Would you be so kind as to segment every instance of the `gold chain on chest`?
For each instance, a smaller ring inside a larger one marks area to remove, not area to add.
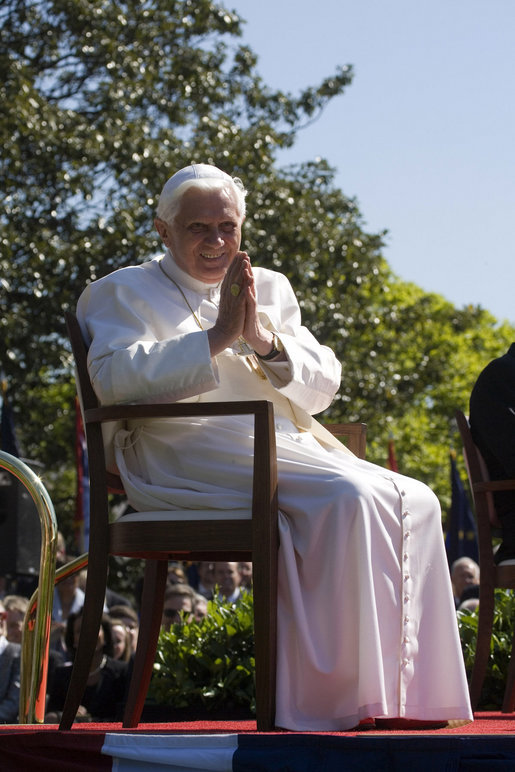
[[[241,353],[240,356],[251,371],[255,373],[261,378],[266,380],[266,376],[257,359],[256,355],[252,351],[243,337],[239,336],[238,341]],[[160,261],[157,263],[163,273],[175,286],[179,291],[184,301],[191,313],[196,323],[203,332],[204,328],[200,319],[188,300],[186,294],[182,288],[165,270]]]

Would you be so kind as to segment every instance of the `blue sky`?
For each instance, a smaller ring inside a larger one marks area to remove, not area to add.
[[[300,132],[295,147],[279,156],[281,164],[325,157],[337,170],[336,182],[346,195],[357,198],[368,231],[389,230],[385,255],[393,270],[402,278],[439,293],[458,306],[478,303],[500,319],[515,320],[515,0],[245,0],[224,3],[246,20],[243,39],[258,56],[258,71],[269,86],[295,92],[308,85],[315,85],[340,64],[352,64],[355,74],[352,86],[330,104],[318,122]]]

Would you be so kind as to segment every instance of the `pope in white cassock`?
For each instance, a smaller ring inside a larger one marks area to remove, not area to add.
[[[246,197],[241,182],[211,165],[194,164],[176,173],[164,186],[159,201],[155,225],[167,250],[164,255],[143,264],[122,269],[88,285],[78,302],[78,317],[89,348],[89,371],[101,403],[268,399],[274,403],[278,461],[280,533],[278,619],[277,726],[294,730],[346,730],[369,718],[395,720],[394,726],[406,725],[407,719],[423,722],[465,722],[472,719],[448,569],[444,551],[439,503],[424,484],[353,457],[343,446],[336,449],[311,416],[329,407],[340,384],[340,366],[330,349],[320,344],[301,323],[299,306],[287,278],[275,271],[252,267],[247,253],[239,252]],[[108,455],[123,479],[130,503],[138,510],[215,507],[225,511],[250,506],[252,418],[239,417],[137,421],[117,430],[109,443]]]

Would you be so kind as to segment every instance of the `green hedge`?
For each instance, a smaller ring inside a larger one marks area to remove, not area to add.
[[[158,649],[149,695],[150,700],[156,704],[177,708],[198,707],[209,710],[242,706],[255,712],[253,616],[252,594],[246,594],[235,607],[216,601],[209,602],[209,615],[200,621],[173,625],[170,631],[160,633]],[[479,708],[483,710],[498,710],[502,704],[514,628],[515,596],[511,591],[498,589],[495,593],[496,599],[490,657]],[[472,668],[477,637],[478,611],[458,611],[458,625],[466,669],[469,676]]]
[[[201,706],[208,710],[243,706],[255,713],[253,614],[253,601],[251,593],[243,595],[236,606],[211,600],[208,605],[208,615],[202,620],[173,625],[169,632],[161,632],[149,696],[157,704],[180,708]]]
[[[499,710],[502,705],[510,656],[514,626],[515,596],[513,592],[509,590],[495,589],[495,605],[492,636],[487,671],[478,708],[482,710]],[[478,619],[478,609],[471,611],[458,611],[458,625],[467,674],[469,678],[472,670],[477,639]]]

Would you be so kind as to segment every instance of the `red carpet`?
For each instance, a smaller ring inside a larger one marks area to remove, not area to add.
[[[120,723],[75,723],[72,732],[99,732],[158,733],[163,732],[185,734],[258,734],[255,721],[194,721],[170,723],[142,723],[136,729],[124,729]],[[477,712],[475,716],[475,721],[465,726],[452,729],[448,728],[429,730],[375,730],[336,732],[316,732],[317,735],[355,736],[372,735],[402,735],[411,736],[415,733],[425,735],[478,735],[515,734],[515,714],[504,714],[500,712]],[[57,731],[57,725],[0,725],[0,738],[3,733],[31,732],[35,731],[52,732]],[[291,732],[283,730],[276,730],[271,734],[281,735],[308,734]]]
[[[0,772],[30,770],[36,772],[92,772],[116,769],[122,772],[133,770],[176,770],[188,768],[194,772],[204,772],[208,769],[224,772],[359,772],[364,768],[379,772],[438,772],[444,770],[467,772],[515,772],[515,714],[477,713],[475,722],[455,729],[387,731],[370,730],[333,733],[300,733],[281,731],[258,734],[254,721],[199,721],[175,723],[144,723],[136,730],[122,729],[121,724],[75,724],[71,731],[59,732],[56,725],[0,725]]]

